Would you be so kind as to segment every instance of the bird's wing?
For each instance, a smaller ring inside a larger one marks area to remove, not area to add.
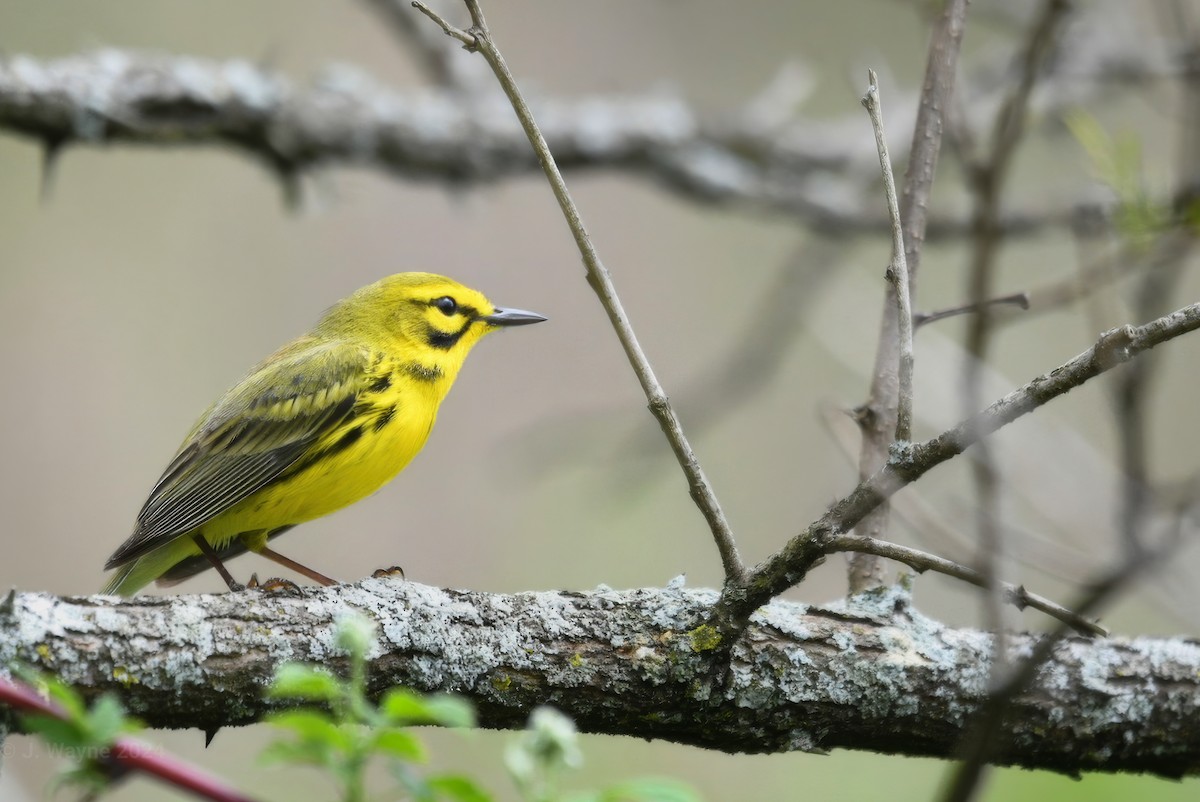
[[[308,462],[321,441],[354,415],[356,402],[367,387],[369,353],[360,347],[338,342],[318,344],[301,340],[266,361],[214,405],[199,421],[153,489],[139,514],[134,534],[109,558],[106,569],[126,563],[204,524]]]

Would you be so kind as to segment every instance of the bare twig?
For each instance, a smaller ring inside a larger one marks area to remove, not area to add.
[[[501,53],[492,40],[478,2],[465,0],[473,23],[469,32],[455,28],[422,3],[414,1],[413,6],[439,24],[447,33],[481,54],[491,67],[517,115],[540,162],[575,240],[584,264],[588,281],[604,308],[646,396],[650,411],[658,421],[687,480],[691,496],[707,522],[721,557],[727,583],[740,582],[746,573],[730,526],[672,407],[630,324],[609,273],[602,263],[546,142]]]
[[[925,75],[902,194],[901,217],[909,283],[910,307],[915,298],[921,247],[925,238],[930,193],[936,169],[944,124],[943,112],[953,94],[957,61],[966,21],[967,0],[948,0],[932,29]],[[899,398],[900,341],[898,303],[890,287],[884,303],[870,390],[866,401],[859,409],[858,419],[863,436],[859,460],[859,475],[864,481],[886,463],[897,425]],[[884,582],[883,566],[875,555],[858,555],[850,560],[849,583],[852,593]],[[882,504],[858,524],[860,535],[879,538],[887,532],[888,506]]]
[[[981,305],[992,306],[1011,305],[1023,310],[1028,310],[1030,306],[1029,295],[1023,292],[989,299],[981,303],[971,303],[938,310],[928,313],[914,313],[913,318],[914,327],[919,328],[924,325],[953,317],[978,311]]]
[[[828,542],[855,527],[871,511],[908,484],[1013,421],[1066,392],[1164,342],[1200,328],[1200,303],[1185,307],[1141,326],[1128,325],[1103,333],[1094,346],[1063,365],[1035,379],[933,439],[900,450],[877,472],[861,482],[852,492],[835,503],[832,508],[746,577],[742,584],[726,587],[712,615],[720,629],[733,634],[741,631],[752,612],[773,597],[802,581],[809,570],[826,556]]]
[[[841,535],[830,540],[827,546],[827,553],[842,552],[869,553],[905,564],[919,572],[932,571],[950,576],[980,587],[985,587],[986,578],[977,570],[945,558],[898,544],[854,535]],[[1020,609],[1032,607],[1066,624],[1079,633],[1090,636],[1104,636],[1108,634],[1107,629],[1044,597],[1029,592],[1022,586],[1009,583],[1002,583],[1005,601]]]
[[[897,417],[894,439],[897,443],[908,441],[911,437],[913,417],[913,377],[914,363],[913,340],[913,320],[910,289],[910,277],[905,252],[903,226],[883,123],[877,76],[873,70],[869,70],[869,89],[861,101],[869,114],[874,132],[880,163],[889,217],[892,222],[892,254],[887,277],[897,304],[897,330],[898,344]]]

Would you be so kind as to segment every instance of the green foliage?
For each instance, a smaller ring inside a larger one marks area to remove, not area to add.
[[[424,696],[402,688],[390,689],[375,705],[366,697],[366,658],[375,641],[374,627],[359,617],[340,621],[335,642],[348,656],[348,678],[339,678],[323,667],[290,664],[279,667],[268,698],[299,701],[312,706],[272,714],[268,721],[289,733],[290,738],[272,743],[263,753],[264,760],[316,767],[333,777],[344,802],[358,802],[366,798],[365,771],[374,759],[385,760],[404,799],[420,802],[492,802],[494,797],[463,774],[423,776],[416,768],[427,760],[425,748],[410,727],[428,725],[469,729],[475,725],[474,711],[468,703],[450,696]],[[564,774],[582,764],[576,729],[570,720],[551,708],[539,708],[531,715],[528,728],[506,749],[505,764],[523,802],[699,802],[695,792],[675,780],[646,778],[619,783],[599,791],[566,794],[561,787]]]
[[[373,626],[361,618],[348,618],[339,623],[335,643],[349,656],[349,678],[339,679],[323,667],[291,664],[279,667],[268,698],[297,700],[318,706],[275,713],[267,718],[273,725],[289,732],[292,738],[274,742],[262,753],[264,761],[306,765],[324,770],[333,778],[343,800],[354,802],[365,799],[365,772],[374,758],[385,759],[406,797],[423,802],[448,799],[457,802],[485,802],[491,798],[475,786],[468,777],[456,775],[421,777],[414,768],[428,759],[423,745],[409,729],[416,724],[466,728],[474,725],[474,713],[466,702],[449,697],[425,697],[403,689],[392,689],[375,705],[367,697],[365,674],[366,658],[375,638]]]
[[[1114,139],[1094,116],[1078,110],[1066,116],[1066,125],[1086,153],[1092,170],[1096,178],[1112,190],[1118,202],[1115,220],[1117,229],[1136,246],[1145,246],[1169,224],[1170,210],[1153,202],[1145,186],[1141,143],[1135,136],[1127,134]]]
[[[366,799],[366,769],[375,760],[386,762],[399,792],[386,797],[423,802],[492,802],[496,798],[461,773],[423,775],[417,768],[428,760],[425,747],[411,728],[426,725],[467,729],[476,725],[473,708],[463,700],[444,695],[426,696],[401,688],[390,689],[375,703],[367,697],[366,660],[375,642],[374,626],[355,616],[338,623],[336,646],[347,655],[347,677],[341,678],[322,666],[287,664],[278,668],[267,698],[298,703],[296,707],[271,714],[267,721],[287,734],[264,749],[263,761],[313,767],[329,774],[344,802],[361,802]],[[573,722],[557,711],[544,706],[532,712],[527,729],[516,737],[505,752],[504,763],[522,802],[699,802],[699,795],[683,784],[671,779],[644,778],[621,782],[597,791],[567,792],[562,788],[564,777],[584,762]],[[92,797],[109,786],[112,776],[111,749],[117,738],[141,726],[126,715],[116,698],[107,694],[98,698],[90,708],[76,691],[60,682],[26,675],[25,681],[37,687],[61,708],[62,717],[31,715],[24,718],[26,728],[75,761],[76,767],[58,777],[58,783],[80,787]]]
[[[127,716],[119,701],[110,694],[101,695],[89,709],[78,692],[54,678],[39,677],[31,673],[22,673],[22,679],[39,690],[58,706],[64,714],[62,718],[40,714],[23,715],[23,725],[29,733],[40,736],[54,752],[71,759],[75,765],[55,778],[55,785],[75,787],[94,794],[107,787],[112,777],[109,762],[110,750],[118,737],[137,730],[141,726],[136,720]]]

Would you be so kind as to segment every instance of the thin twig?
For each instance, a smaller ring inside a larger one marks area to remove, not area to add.
[[[864,517],[896,492],[1001,428],[1063,394],[1166,341],[1200,328],[1200,302],[1139,326],[1126,325],[1103,333],[1092,347],[1061,366],[1038,377],[936,437],[897,452],[879,471],[859,483],[857,487],[745,578],[745,582],[725,588],[713,612],[713,620],[724,631],[734,635],[744,629],[751,613],[770,599],[802,581],[812,567],[826,557],[826,544],[857,526]]]
[[[687,479],[690,494],[706,520],[717,546],[723,566],[727,584],[741,582],[746,570],[737,549],[733,534],[724,513],[671,405],[630,324],[609,273],[602,263],[581,219],[580,215],[545,140],[502,55],[492,40],[478,2],[465,0],[474,25],[469,32],[456,29],[419,1],[412,4],[440,25],[446,33],[467,45],[468,49],[478,52],[487,60],[518,117],[541,164],[578,247],[585,267],[588,281],[604,308],[646,396],[650,411],[658,421]]]
[[[898,366],[897,417],[894,441],[905,442],[911,438],[913,415],[913,373],[914,369],[913,328],[909,271],[906,258],[903,227],[890,158],[886,141],[876,72],[869,70],[869,87],[861,102],[867,110],[872,124],[878,152],[889,216],[892,223],[892,255],[887,275],[897,306]]]
[[[928,570],[947,575],[980,587],[985,587],[986,578],[977,570],[945,558],[898,544],[854,535],[840,535],[829,541],[826,548],[827,553],[842,552],[869,553],[905,564],[919,572]],[[1081,634],[1091,636],[1107,636],[1107,629],[1046,598],[1028,591],[1022,586],[1004,582],[1002,586],[1005,600],[1019,609],[1032,607],[1066,624]]]
[[[1011,305],[1023,310],[1028,310],[1030,306],[1029,295],[1025,291],[989,299],[981,303],[970,303],[938,310],[928,313],[914,313],[913,318],[914,327],[916,328],[945,319],[978,311],[981,306],[992,306]]]
[[[927,63],[904,183],[901,192],[901,216],[908,269],[910,304],[915,300],[917,273],[927,225],[929,200],[939,154],[944,124],[943,113],[953,94],[958,56],[966,22],[967,0],[948,0],[931,33]],[[864,481],[886,464],[897,426],[899,390],[900,345],[899,341],[898,304],[889,285],[882,314],[871,384],[867,400],[860,408],[858,419],[863,438],[859,458],[859,478]],[[850,560],[849,585],[852,593],[884,583],[884,571],[880,559],[872,555],[857,555]],[[886,534],[888,523],[888,505],[881,505],[858,524],[860,534],[876,538]]]

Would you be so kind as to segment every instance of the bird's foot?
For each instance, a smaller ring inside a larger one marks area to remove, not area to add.
[[[260,583],[256,574],[252,574],[250,580],[247,584],[247,588],[274,595],[284,595],[296,597],[301,597],[305,595],[303,589],[295,583],[287,579],[276,577],[267,579]]]
[[[403,568],[399,566],[389,566],[391,567],[377,569],[371,574],[372,578],[388,578],[398,576],[402,580],[406,579]]]

